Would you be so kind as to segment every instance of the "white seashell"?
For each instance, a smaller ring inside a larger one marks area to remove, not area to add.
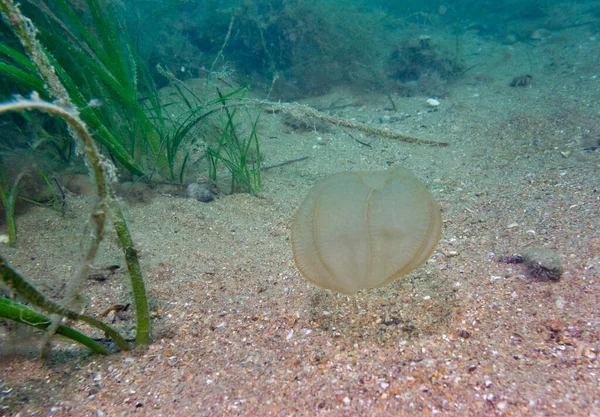
[[[436,107],[440,105],[441,104],[440,101],[434,98],[428,98],[426,102],[428,106],[432,107]]]

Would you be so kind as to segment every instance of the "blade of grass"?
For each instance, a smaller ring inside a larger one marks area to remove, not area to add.
[[[110,203],[112,210],[113,220],[122,249],[124,253],[129,272],[133,292],[136,311],[136,318],[137,322],[136,331],[135,346],[144,346],[149,344],[150,340],[150,319],[144,281],[143,280],[138,256],[136,251],[124,217],[117,203],[116,197],[111,189]]]
[[[31,73],[37,73],[37,70],[35,66],[29,59],[29,58],[18,50],[12,47],[7,44],[0,42],[0,53],[5,55],[11,59],[15,64]]]
[[[28,91],[34,90],[37,91],[43,91],[44,82],[40,78],[33,75],[28,72],[21,69],[15,66],[2,62],[0,62],[0,75],[20,86]]]
[[[120,349],[125,350],[129,350],[129,344],[116,330],[102,322],[90,316],[83,315],[63,307],[59,304],[52,301],[28,282],[10,266],[4,258],[0,255],[0,277],[5,284],[20,297],[35,306],[50,313],[59,315],[74,320],[84,322],[103,331],[116,342]]]
[[[39,6],[40,10],[56,22],[53,29],[42,31],[43,40],[61,63],[63,68],[69,68],[68,75],[73,75],[68,83],[65,70],[61,76],[70,94],[76,90],[85,100],[74,98],[77,107],[84,107],[90,99],[101,98],[111,105],[82,113],[82,118],[91,126],[90,114],[94,114],[94,129],[98,129],[101,123],[104,127],[104,135],[100,142],[128,169],[136,175],[140,175],[141,159],[148,149],[151,163],[157,166],[158,170],[166,179],[171,179],[172,175],[161,139],[164,121],[160,113],[152,120],[144,111],[146,105],[138,100],[138,78],[142,76],[144,86],[148,86],[153,96],[159,97],[149,78],[148,70],[138,71],[144,65],[134,52],[125,30],[117,27],[118,21],[111,7],[102,8],[97,0],[86,0],[92,19],[90,30],[65,0],[57,0],[57,4],[66,22],[59,21],[57,16],[43,5]],[[151,110],[160,112],[160,106],[154,103]],[[150,174],[143,169],[145,175]]]
[[[50,325],[51,321],[49,317],[30,309],[24,305],[10,300],[0,296],[0,317],[18,322],[39,329],[44,330]],[[96,353],[106,355],[109,353],[107,349],[95,341],[84,334],[76,330],[64,325],[60,325],[57,329],[56,334],[62,335],[87,347]]]

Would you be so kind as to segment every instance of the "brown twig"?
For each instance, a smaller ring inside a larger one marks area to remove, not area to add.
[[[304,157],[299,158],[291,160],[290,160],[280,163],[262,168],[263,172],[264,171],[271,169],[288,165],[294,163],[299,162],[305,160],[309,158],[310,157],[306,156]]]
[[[350,120],[329,115],[308,106],[302,105],[295,103],[277,103],[261,101],[257,102],[268,111],[285,113],[301,119],[306,117],[313,118],[329,123],[355,130],[358,130],[373,135],[397,140],[408,143],[412,143],[421,145],[445,147],[450,145],[444,142],[431,141],[408,136],[392,131],[373,127],[365,124],[354,122]]]

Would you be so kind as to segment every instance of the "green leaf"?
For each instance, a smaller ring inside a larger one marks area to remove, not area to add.
[[[0,62],[0,75],[6,77],[11,81],[19,85],[24,89],[37,92],[44,93],[44,81],[40,78],[30,73],[15,66],[8,64],[4,62]]]
[[[0,42],[0,52],[10,58],[13,62],[31,73],[37,73],[37,69],[35,65],[30,61],[29,57],[24,54],[18,50],[4,43]]]
[[[49,317],[30,309],[24,305],[0,296],[0,317],[11,320],[39,329],[44,330],[50,325],[51,321]],[[60,325],[55,333],[71,339],[89,348],[94,352],[105,355],[109,353],[107,349],[92,339],[76,330],[64,325]]]
[[[82,321],[95,327],[103,331],[115,341],[122,350],[129,350],[129,346],[127,342],[116,330],[102,322],[92,317],[77,313],[64,307],[48,298],[22,277],[6,262],[4,258],[0,254],[0,277],[7,286],[18,295],[33,305],[50,313],[59,315],[74,320]]]

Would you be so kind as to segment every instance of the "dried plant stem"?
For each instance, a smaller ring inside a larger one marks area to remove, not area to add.
[[[30,58],[36,65],[41,75],[47,83],[47,89],[58,100],[54,103],[49,103],[39,99],[35,92],[30,99],[21,99],[0,105],[0,113],[4,111],[20,111],[34,109],[61,117],[67,124],[70,132],[83,154],[87,166],[94,181],[98,200],[90,213],[89,224],[89,233],[84,236],[82,263],[67,285],[63,304],[67,309],[74,305],[80,288],[87,278],[91,264],[94,260],[103,236],[106,214],[111,207],[115,218],[114,221],[130,272],[136,307],[136,315],[139,333],[136,337],[136,345],[147,345],[149,341],[150,326],[147,301],[138,259],[124,217],[117,204],[109,193],[112,189],[106,179],[115,177],[113,165],[101,157],[85,124],[80,118],[77,110],[71,101],[36,36],[36,30],[31,20],[22,15],[14,0],[0,0],[0,9],[5,19],[19,38]],[[41,356],[46,355],[50,347],[50,339],[62,321],[62,317],[54,315],[52,324],[48,328]]]
[[[423,145],[445,147],[450,144],[443,142],[431,141],[408,136],[389,130],[377,128],[361,123],[354,122],[350,120],[329,115],[319,111],[311,107],[294,103],[278,103],[261,101],[257,102],[268,111],[286,113],[298,118],[312,118],[343,127],[364,132],[373,135],[397,140],[408,143]]]
[[[137,327],[136,346],[145,345],[149,343],[150,328],[148,307],[145,292],[145,288],[137,255],[123,215],[116,202],[113,195],[108,195],[107,190],[113,190],[107,186],[104,175],[103,163],[85,126],[75,111],[65,109],[54,104],[41,100],[35,96],[30,99],[22,99],[12,102],[0,104],[0,114],[7,111],[37,110],[59,116],[65,120],[73,133],[75,133],[87,143],[94,151],[87,150],[86,154],[88,166],[92,166],[96,182],[99,199],[94,208],[90,217],[91,232],[87,236],[87,249],[84,249],[84,259],[79,269],[68,283],[63,303],[67,309],[74,305],[81,285],[87,278],[90,266],[96,254],[103,235],[106,213],[110,207],[114,216],[114,224],[124,252],[131,278],[136,308]],[[56,315],[48,329],[48,335],[52,336],[62,321],[62,316]],[[120,349],[128,349],[127,344],[119,344]],[[87,322],[87,318],[80,315],[78,319]],[[46,343],[45,348],[49,347]]]
[[[35,27],[30,19],[21,14],[18,5],[12,0],[0,0],[0,10],[6,21],[18,37],[32,62],[36,65],[41,75],[47,84],[47,88],[53,95],[58,100],[57,104],[61,106],[67,106],[71,105],[68,93],[60,81],[55,71],[43,49],[36,38],[36,31]]]
[[[66,90],[60,81],[41,45],[36,38],[36,29],[30,19],[22,15],[18,7],[13,0],[0,0],[0,7],[6,22],[10,25],[43,78],[46,82],[46,87],[57,100],[56,104],[41,101],[36,93],[30,100],[21,100],[1,105],[0,112],[9,111],[19,111],[35,109],[60,116],[67,122],[69,130],[84,154],[86,163],[90,171],[95,183],[98,199],[90,215],[89,225],[92,231],[86,236],[88,244],[84,244],[83,260],[79,268],[72,277],[67,286],[63,303],[66,308],[74,307],[79,288],[87,277],[90,267],[96,254],[103,234],[107,205],[106,182],[100,157],[93,141],[78,113],[72,105]],[[42,358],[48,355],[51,339],[63,320],[61,315],[53,315],[51,324],[47,329],[41,352]]]
[[[224,58],[223,53],[224,50],[227,45],[232,33],[234,23],[235,19],[235,16],[232,16],[230,22],[228,30],[221,48],[217,54],[211,66],[209,71],[209,75],[212,73],[217,63],[220,58]]]
[[[224,107],[228,108],[235,107],[260,107],[267,111],[275,113],[284,113],[300,119],[312,118],[332,124],[354,130],[361,131],[368,134],[401,141],[408,143],[420,145],[443,147],[449,146],[449,143],[445,142],[432,141],[408,136],[389,130],[374,127],[361,123],[356,122],[343,118],[330,115],[309,106],[303,105],[296,103],[288,103],[274,102],[262,100],[249,100],[247,101],[235,102],[227,103]]]
[[[66,90],[60,81],[41,45],[36,38],[36,30],[30,19],[22,15],[18,7],[13,0],[0,0],[0,9],[7,22],[20,40],[30,58],[47,84],[47,89],[57,99],[57,103],[48,103],[41,100],[34,94],[30,100],[24,99],[0,105],[0,112],[9,111],[19,111],[35,109],[52,114],[57,115],[66,121],[71,134],[84,154],[86,163],[94,180],[98,200],[90,216],[89,224],[91,228],[87,245],[84,246],[84,255],[82,264],[69,283],[67,287],[64,301],[67,308],[72,307],[81,284],[86,280],[90,266],[96,254],[103,233],[107,208],[107,186],[102,161],[94,142],[82,120],[70,100]],[[47,333],[51,336],[60,323],[62,318],[55,316]]]
[[[64,108],[52,103],[41,100],[35,94],[29,99],[20,99],[16,101],[0,104],[0,113],[11,111],[38,110],[61,117],[68,124],[71,134],[78,140],[79,146],[83,147],[86,163],[91,172],[95,183],[98,199],[91,212],[88,225],[90,229],[89,233],[85,236],[86,242],[83,243],[83,261],[67,285],[63,301],[63,305],[67,308],[71,308],[75,305],[76,299],[82,284],[86,281],[90,267],[97,253],[103,234],[108,206],[107,201],[107,187],[102,160],[85,125],[81,120],[76,110]],[[54,314],[52,323],[47,330],[47,337],[42,350],[42,356],[47,355],[50,345],[50,339],[62,321],[62,317]]]

